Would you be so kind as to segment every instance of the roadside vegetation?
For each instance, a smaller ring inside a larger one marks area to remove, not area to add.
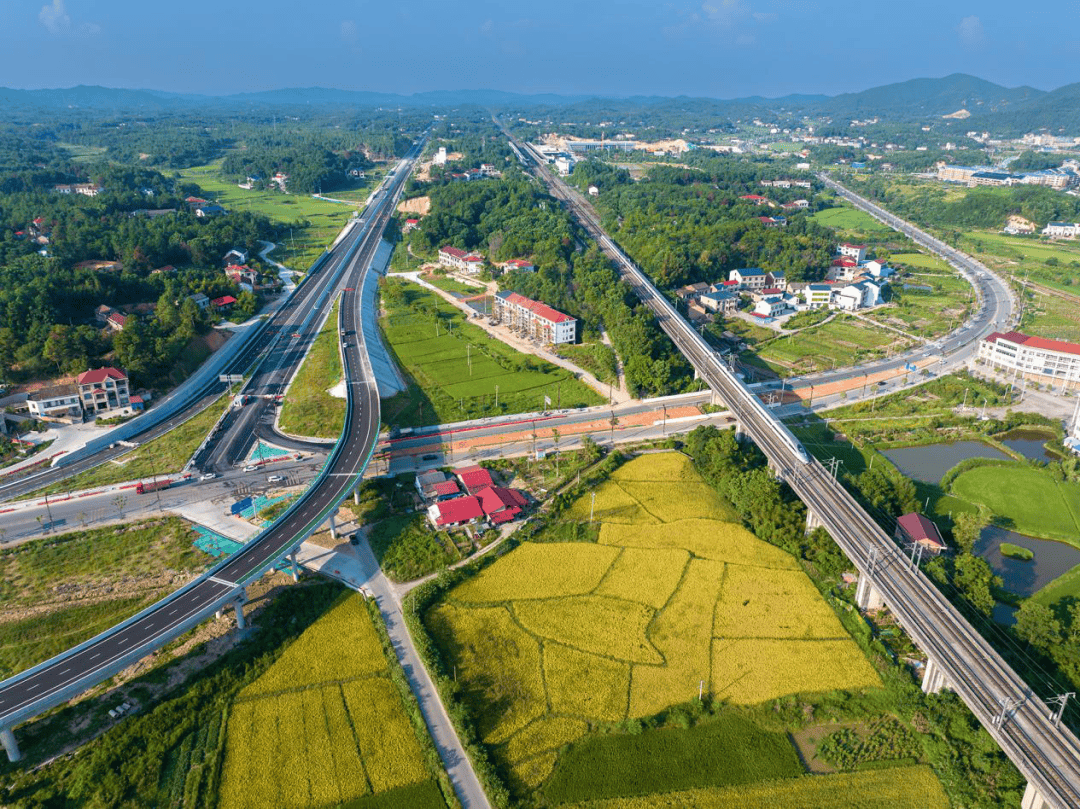
[[[343,429],[348,400],[330,395],[329,390],[341,380],[343,374],[339,345],[342,339],[339,335],[338,311],[340,303],[340,297],[334,303],[321,329],[291,383],[280,408],[279,427],[284,433],[314,438],[339,438]]]
[[[0,552],[0,671],[0,680],[56,655],[139,611],[192,575],[205,569],[213,560],[192,545],[193,535],[188,524],[176,517],[165,517],[94,529],[85,529],[23,543]]]

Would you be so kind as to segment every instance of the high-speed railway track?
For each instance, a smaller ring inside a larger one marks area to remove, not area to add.
[[[350,335],[343,343],[341,352],[348,391],[348,404],[343,431],[320,475],[300,498],[268,528],[241,549],[192,582],[132,618],[54,658],[0,682],[0,728],[6,746],[15,744],[10,732],[15,725],[65,701],[109,677],[201,622],[216,610],[244,599],[244,589],[318,528],[359,483],[377,442],[380,421],[378,392],[364,341],[361,308],[363,282],[404,183],[426,138],[422,137],[394,174],[393,179],[369,207],[370,220],[356,244],[344,239],[335,249],[349,256],[346,274],[349,285],[343,290],[339,313],[340,328]]]
[[[540,157],[520,144],[536,172],[617,265],[622,275],[705,381],[725,400],[738,419],[744,432],[761,448],[775,470],[818,518],[851,561],[871,583],[918,646],[941,668],[950,684],[1047,804],[1062,809],[1080,806],[1080,744],[1070,730],[1051,721],[1051,709],[1029,687],[868,514],[819,462],[809,457],[787,429],[726,367],[723,362],[640,270],[604,232],[595,214],[568,186],[543,169]]]

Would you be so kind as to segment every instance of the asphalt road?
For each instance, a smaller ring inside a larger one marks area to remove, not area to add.
[[[243,586],[258,577],[280,557],[320,526],[359,482],[377,440],[379,427],[379,396],[366,353],[360,321],[360,285],[342,292],[340,326],[356,335],[342,352],[345,376],[349,390],[349,403],[343,435],[329,458],[324,474],[277,522],[209,573],[129,620],[56,657],[0,683],[0,727],[10,727],[72,697],[199,623],[218,607],[243,598]],[[350,261],[348,272],[360,279],[375,253],[407,171],[398,171],[390,191],[381,195],[372,205],[370,225]],[[347,238],[334,251],[348,251],[352,244]],[[286,317],[296,313],[296,303],[286,308]],[[409,157],[414,160],[422,144],[418,144]]]
[[[749,437],[763,450],[772,465],[822,523],[863,576],[869,579],[913,640],[944,671],[946,679],[1048,805],[1063,809],[1080,806],[1080,744],[1069,729],[1052,725],[1049,708],[980,635],[914,564],[910,564],[897,545],[817,461],[813,460],[783,426],[725,367],[720,359],[646,277],[604,233],[594,212],[565,184],[538,165],[537,172],[616,263],[624,277],[656,315],[662,327],[706,381],[729,405]],[[975,263],[943,244],[942,252],[952,260]],[[911,236],[920,233],[912,225],[901,223]]]

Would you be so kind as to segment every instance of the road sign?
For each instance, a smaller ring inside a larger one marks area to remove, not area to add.
[[[236,515],[251,507],[253,501],[251,497],[249,496],[233,504],[230,509],[232,515]]]
[[[228,384],[233,384],[243,382],[244,377],[240,374],[222,374],[218,377],[220,382]]]

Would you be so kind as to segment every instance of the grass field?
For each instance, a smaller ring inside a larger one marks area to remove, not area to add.
[[[951,491],[957,497],[986,506],[991,512],[1012,522],[1007,527],[1027,535],[1066,542],[1080,547],[1080,483],[1054,481],[1045,470],[1016,465],[979,467],[963,473],[952,482]]]
[[[171,576],[162,578],[161,571],[175,571],[182,574],[201,572],[212,560],[193,546],[191,530],[183,520],[171,517],[69,533],[52,539],[42,539],[4,550],[0,558],[0,677],[23,670],[76,644],[136,612],[172,588]]]
[[[600,342],[579,345],[563,344],[557,347],[557,351],[560,357],[564,357],[575,363],[579,367],[589,372],[600,381],[609,384],[617,384],[617,360],[615,350],[610,346]]]
[[[843,232],[867,236],[878,234],[885,236],[895,233],[891,229],[880,223],[868,214],[854,208],[846,206],[840,206],[822,210],[813,214],[810,218],[822,225],[836,229]]]
[[[352,593],[341,597],[332,609],[291,644],[265,673],[240,692],[229,711],[225,737],[219,806],[223,809],[246,807],[317,807],[367,805],[393,806],[446,807],[395,684],[388,678],[389,668],[371,617],[360,598]]]
[[[181,170],[180,174],[183,180],[197,183],[206,193],[229,210],[240,210],[263,214],[272,220],[293,226],[292,235],[272,254],[276,260],[298,270],[305,271],[330,245],[357,207],[317,199],[305,194],[284,194],[277,191],[242,190],[232,180],[221,177],[219,160],[211,164]]]
[[[1080,288],[1075,289],[1076,298],[1064,298],[1048,294],[1038,293],[1033,294],[1026,305],[1021,326],[1024,333],[1055,339],[1080,343]]]
[[[758,783],[670,792],[662,795],[590,801],[569,805],[567,809],[820,809],[824,807],[843,807],[847,809],[948,809],[950,803],[938,780],[928,766],[907,767],[813,776]]]
[[[432,532],[428,527],[424,515],[405,514],[390,517],[374,525],[369,536],[370,545],[382,570],[394,581],[409,581],[439,570],[460,558],[460,553],[446,532]]]
[[[543,408],[545,395],[562,408],[601,404],[604,399],[565,370],[537,358],[521,354],[470,323],[460,311],[417,285],[403,284],[395,294],[382,296],[388,315],[379,320],[387,345],[413,382],[409,390],[385,402],[384,418],[400,427],[444,423],[500,414],[536,411]]]
[[[1055,610],[1059,604],[1064,601],[1068,604],[1073,603],[1073,599],[1080,599],[1080,565],[1074,567],[1049,583],[1035,593],[1032,599]]]
[[[757,350],[758,356],[780,375],[785,376],[816,370],[848,366],[864,358],[884,356],[886,347],[900,347],[907,344],[906,340],[892,332],[876,328],[851,317],[840,316],[820,326],[810,327],[790,336],[776,339]]]
[[[340,299],[337,299],[291,384],[281,407],[279,424],[282,431],[289,434],[320,438],[339,438],[343,427],[347,405],[346,399],[331,396],[327,391],[341,380],[342,368],[339,348],[338,311]]]
[[[51,494],[76,491],[109,484],[178,472],[185,466],[221,415],[232,394],[227,393],[195,416],[161,436],[146,443],[114,460],[100,465],[61,482],[41,489],[29,496],[35,497],[45,493]]]
[[[644,456],[623,465],[595,490],[595,518],[601,525],[598,543],[525,543],[452,591],[424,617],[431,633],[453,667],[482,738],[519,792],[546,788],[552,803],[633,792],[581,792],[576,782],[658,784],[668,789],[766,779],[803,772],[783,735],[779,754],[749,754],[761,746],[747,740],[745,762],[730,750],[732,728],[720,725],[686,737],[657,730],[658,736],[597,737],[588,733],[590,725],[649,716],[697,697],[700,682],[710,696],[739,704],[756,704],[791,693],[877,687],[881,682],[791,555],[758,539],[736,522],[730,506],[702,481],[686,457],[675,452]],[[693,755],[671,759],[647,752],[655,741],[658,750],[697,749],[697,760],[715,760],[710,745],[727,745],[726,775],[700,774]],[[587,521],[593,502],[586,495],[567,509],[566,520]],[[562,746],[584,737],[567,755],[559,756]],[[659,761],[668,769],[663,776],[651,774]]]

